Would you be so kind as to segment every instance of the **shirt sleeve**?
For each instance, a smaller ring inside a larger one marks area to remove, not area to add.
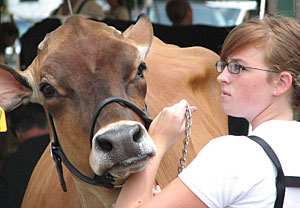
[[[252,201],[264,204],[272,203],[276,192],[274,178],[274,169],[268,158],[258,145],[246,138],[229,136],[226,136],[215,139],[210,142],[201,150],[197,156],[183,172],[178,176],[189,188],[196,195],[209,207],[230,207],[235,204],[235,207],[253,207]],[[259,172],[259,168],[267,168],[269,171],[261,173]],[[253,156],[253,151],[257,153]],[[271,176],[267,173],[272,173]],[[269,207],[267,206],[259,206],[262,207]],[[267,189],[271,186],[270,190]],[[256,160],[262,160],[260,162]]]

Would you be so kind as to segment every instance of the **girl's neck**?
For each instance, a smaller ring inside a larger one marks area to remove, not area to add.
[[[253,130],[258,126],[263,123],[270,120],[293,120],[293,111],[289,105],[289,107],[285,106],[280,106],[282,107],[277,106],[279,107],[271,107],[271,109],[267,109],[256,116],[254,119],[250,120],[247,119],[251,125],[253,129]]]

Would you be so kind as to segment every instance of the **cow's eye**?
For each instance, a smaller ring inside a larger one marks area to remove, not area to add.
[[[141,78],[143,78],[144,77],[143,72],[143,71],[147,69],[146,64],[147,63],[143,62],[139,65],[137,75],[138,76]]]
[[[48,83],[47,82],[43,82],[41,83],[40,84],[39,90],[43,93],[43,94],[45,97],[45,98],[49,99],[55,96],[56,94],[57,96],[57,92],[55,88]]]

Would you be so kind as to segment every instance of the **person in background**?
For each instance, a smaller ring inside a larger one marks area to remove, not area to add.
[[[17,208],[21,207],[21,203],[28,183],[33,170],[40,157],[49,143],[50,139],[48,131],[48,125],[46,115],[43,107],[39,104],[30,103],[25,105],[23,105],[10,112],[10,120],[11,128],[20,142],[20,145],[15,153],[10,156],[5,162],[0,174],[0,208]]]
[[[7,127],[7,131],[3,132],[0,132],[0,172],[4,165],[4,164],[9,157],[16,152],[19,146],[20,146],[20,142],[17,137],[15,133],[11,128],[11,124],[10,113],[5,113],[6,115],[5,114],[6,119],[5,119]]]
[[[193,16],[191,7],[189,2],[187,1],[189,0],[168,0],[166,4],[166,12],[169,19],[171,21],[174,26],[182,26],[191,25],[193,22]]]
[[[300,178],[300,167],[299,163],[300,153],[299,149],[300,145],[300,123],[296,121],[300,114],[300,26],[299,21],[293,18],[265,16],[263,20],[255,18],[241,24],[234,28],[225,39],[220,56],[220,60],[216,64],[216,69],[220,74],[217,78],[222,88],[221,98],[223,111],[228,115],[246,118],[251,125],[253,130],[251,134],[260,137],[269,144],[278,157],[285,175]],[[261,146],[246,136],[238,136],[228,135],[213,139],[202,149],[191,163],[165,188],[153,197],[152,189],[160,162],[165,152],[184,134],[185,124],[185,109],[189,104],[184,100],[179,103],[162,111],[153,121],[149,129],[149,133],[157,147],[157,153],[155,157],[151,158],[145,170],[131,176],[124,184],[116,204],[116,208],[125,207],[178,207],[182,208],[199,207],[259,207],[270,208],[274,206],[279,190],[276,184],[277,170],[269,157]],[[300,188],[296,186],[286,187],[283,207],[300,207]]]
[[[18,29],[15,24],[16,23],[6,22],[5,22],[0,24],[0,63],[5,64],[7,64],[5,57],[5,49],[10,46],[12,46],[19,35]]]
[[[9,18],[9,22],[4,22],[0,24],[0,64],[8,64],[6,59],[5,52],[6,48],[13,45],[15,41],[18,37],[19,36],[19,32],[12,15],[10,15]],[[13,131],[11,131],[10,126],[10,118],[7,114],[6,119],[6,120],[8,128],[6,132],[0,132],[0,170],[2,169],[4,162],[9,156],[15,152],[19,145],[19,142],[16,137]]]
[[[111,19],[125,20],[128,21],[130,20],[130,13],[126,6],[124,5],[124,1],[122,0],[107,0],[108,4],[110,5],[110,9],[109,10],[105,12],[106,18]]]
[[[93,0],[70,0],[72,7],[73,14],[82,15],[86,17],[94,18],[98,19],[102,19],[106,16],[105,15],[102,9],[101,5],[100,5]],[[70,15],[69,11],[68,0],[63,0],[63,3],[57,8],[52,12],[51,12],[50,16],[54,17],[55,16],[63,16]]]

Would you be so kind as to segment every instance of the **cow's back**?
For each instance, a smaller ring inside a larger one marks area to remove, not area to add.
[[[153,41],[150,52],[147,57],[146,62],[149,70],[145,73],[147,84],[147,95],[146,100],[148,103],[148,111],[151,116],[156,116],[163,107],[169,106],[174,104],[182,99],[186,99],[192,105],[197,106],[197,111],[193,114],[192,119],[193,124],[191,130],[192,134],[187,156],[187,164],[193,159],[203,146],[209,142],[213,138],[226,134],[228,127],[227,116],[222,112],[220,94],[221,96],[221,90],[220,86],[217,82],[216,78],[218,74],[215,69],[215,62],[219,59],[218,55],[213,52],[202,47],[196,47],[182,48],[172,45],[166,44],[155,38]],[[177,169],[179,161],[182,156],[183,142],[178,142],[165,156],[162,162],[157,178],[157,182],[163,187],[169,183],[173,179],[177,176]]]

